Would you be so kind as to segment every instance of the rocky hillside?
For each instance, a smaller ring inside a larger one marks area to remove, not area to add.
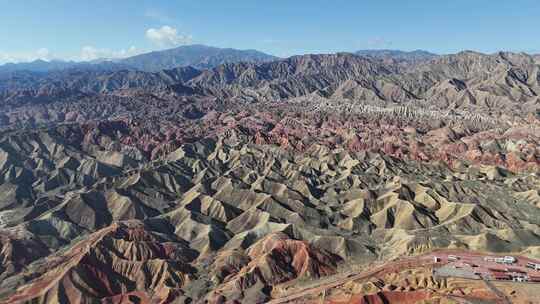
[[[294,301],[320,303],[329,290],[327,303],[401,303],[406,300],[444,303],[504,299],[481,282],[433,277],[430,263],[418,258],[436,250],[456,250],[540,257],[540,141],[539,66],[530,55],[509,53],[485,54],[464,52],[410,62],[349,54],[308,55],[268,62],[227,63],[205,70],[187,67],[156,71],[74,69],[50,72],[15,72],[0,79],[0,303],[287,303],[288,295],[295,295]],[[527,290],[507,287],[501,289],[514,299]]]
[[[200,71],[193,68],[180,68],[153,73],[127,70],[113,71],[97,71],[75,70],[42,74],[21,73],[2,78],[0,85],[0,94],[3,103],[16,104],[30,102],[34,98],[40,101],[92,94],[107,94],[124,95],[142,91],[157,95],[175,93],[180,95],[195,94],[240,102],[276,101],[298,97],[316,95],[332,99],[336,98],[375,105],[425,103],[429,107],[443,109],[451,108],[500,114],[511,110],[518,114],[534,113],[538,109],[539,77],[539,67],[534,58],[526,54],[502,53],[487,55],[471,52],[464,52],[457,54],[437,57],[405,66],[371,57],[365,57],[348,54],[295,56],[284,60],[261,63],[228,63],[209,70]]]
[[[115,299],[128,296],[160,302],[172,299],[240,300],[248,303],[267,301],[273,286],[304,278],[317,278],[336,273],[339,263],[357,261],[363,262],[421,253],[437,248],[458,247],[463,249],[502,252],[526,252],[539,246],[538,181],[537,176],[517,174],[492,166],[476,167],[464,163],[455,169],[439,164],[420,164],[378,153],[354,153],[315,145],[303,153],[289,152],[275,146],[236,143],[226,136],[185,145],[153,162],[147,162],[127,146],[119,151],[103,150],[86,138],[94,137],[97,143],[114,136],[100,126],[104,133],[99,138],[91,131],[78,131],[65,127],[31,133],[5,134],[1,142],[3,196],[1,200],[2,258],[0,293],[7,302],[30,301],[49,302],[59,298],[69,302]]]

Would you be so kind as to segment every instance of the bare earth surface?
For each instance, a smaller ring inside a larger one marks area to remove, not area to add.
[[[100,69],[72,68],[47,72],[15,72],[0,75],[0,303],[454,303],[538,303],[540,286],[524,262],[536,263],[540,256],[540,65],[527,54],[501,53],[488,55],[464,51],[455,55],[398,54],[358,55],[350,54],[308,55],[276,60],[253,54],[252,62],[229,62],[204,69],[181,67],[166,70]],[[495,279],[495,273],[515,273],[510,266],[526,272],[528,283]],[[483,263],[484,256],[518,256],[514,266]],[[449,261],[449,255],[460,255],[460,261]]]

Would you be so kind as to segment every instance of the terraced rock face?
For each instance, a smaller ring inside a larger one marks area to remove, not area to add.
[[[158,72],[120,71],[68,71],[43,74],[25,73],[0,81],[0,303],[263,303],[271,300],[282,301],[292,286],[318,285],[358,267],[368,268],[403,257],[449,248],[540,257],[540,138],[538,66],[529,55],[504,53],[489,55],[465,52],[454,55],[412,59],[365,57],[348,54],[299,56],[274,62],[225,64],[205,71],[187,67]],[[450,287],[448,283],[430,277],[427,265],[416,265],[415,273],[389,275],[370,282],[351,282],[351,292],[336,288],[329,296],[330,304],[349,301],[340,296],[349,295],[352,303],[401,303],[405,299],[433,301],[482,298],[486,289]]]

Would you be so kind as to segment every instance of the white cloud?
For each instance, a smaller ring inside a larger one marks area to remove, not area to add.
[[[8,54],[3,52],[0,52],[0,64],[6,63],[8,62],[12,62],[14,61],[11,55]]]
[[[105,51],[101,50],[98,49],[92,46],[84,46],[81,50],[80,59],[84,61],[88,61],[93,60],[100,58]]]
[[[35,51],[27,53],[8,53],[0,51],[0,64],[9,63],[7,62],[15,63],[24,62],[28,62],[40,59],[40,60],[44,60],[49,61],[54,58],[50,51],[46,48],[41,48]]]
[[[54,59],[63,58],[64,60],[83,61],[89,61],[99,59],[117,59],[129,57],[143,53],[145,51],[137,49],[134,45],[125,49],[115,50],[100,48],[88,45],[81,48],[80,53],[69,55],[64,57],[60,57],[52,53],[46,48],[41,48],[33,52],[27,53],[8,53],[0,51],[0,64],[8,63],[9,62],[13,63],[30,62],[39,59],[49,61]]]
[[[180,34],[178,34],[177,29],[166,25],[160,28],[156,29],[155,28],[151,28],[146,31],[146,38],[160,47],[172,47],[185,44],[189,44],[193,38],[191,36]]]
[[[134,46],[129,47],[131,48],[118,50],[102,49],[91,46],[84,46],[81,50],[80,55],[74,59],[84,61],[90,61],[98,59],[116,59],[128,57],[136,55],[142,53]]]
[[[41,48],[36,51],[37,58],[44,60],[51,60],[52,56],[50,52],[47,48]]]
[[[66,60],[81,61],[91,61],[99,59],[119,59],[137,55],[143,53],[145,50],[140,50],[133,46],[126,49],[114,50],[106,48],[101,48],[90,45],[86,45],[81,48],[79,54],[68,54],[67,56],[59,57],[55,54],[53,54],[46,48],[40,48],[35,51],[28,53],[8,53],[0,51],[0,64],[11,62],[16,63],[33,61],[39,59],[49,61],[56,58],[62,58]],[[159,47],[163,48],[176,46],[191,43],[192,37],[188,35],[179,34],[176,28],[166,25],[159,28],[151,28],[147,30],[145,34],[146,38]],[[148,14],[158,18],[158,13],[149,12]]]

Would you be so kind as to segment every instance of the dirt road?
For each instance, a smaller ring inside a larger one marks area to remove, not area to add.
[[[358,273],[349,273],[341,275],[333,280],[314,287],[309,287],[303,290],[297,291],[293,294],[274,299],[268,302],[270,304],[274,304],[287,303],[299,299],[319,294],[328,289],[331,289],[351,281],[366,279],[374,276],[381,275],[395,271],[422,266],[424,267],[429,266],[435,266],[436,264],[432,255],[418,257],[405,259],[398,261],[388,263],[382,266],[376,267],[375,269]]]

